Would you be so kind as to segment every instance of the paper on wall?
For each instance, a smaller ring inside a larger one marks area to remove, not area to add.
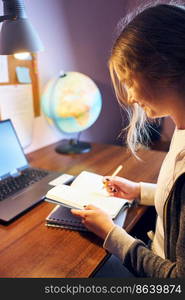
[[[9,81],[8,70],[8,65],[7,56],[3,55],[1,55],[0,58],[0,82],[2,83],[7,82]]]
[[[23,148],[27,147],[31,143],[32,139],[33,123],[34,119],[33,102],[32,92],[32,88],[31,84],[20,84],[16,85],[0,85],[0,111],[1,119],[11,119],[14,126]]]

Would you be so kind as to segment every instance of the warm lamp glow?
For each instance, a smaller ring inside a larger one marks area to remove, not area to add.
[[[22,60],[26,60],[30,58],[30,53],[28,52],[23,52],[21,53],[15,53],[14,56],[16,59]]]

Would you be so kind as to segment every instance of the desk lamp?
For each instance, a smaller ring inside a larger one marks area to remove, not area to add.
[[[0,22],[3,22],[0,34],[0,55],[11,55],[16,53],[35,52],[43,50],[43,46],[41,41],[35,30],[30,22],[27,17],[23,0],[3,0],[3,5],[4,15],[0,17]]]

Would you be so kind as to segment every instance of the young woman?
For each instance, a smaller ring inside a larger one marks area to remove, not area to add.
[[[123,229],[115,225],[109,216],[102,210],[90,205],[83,210],[71,210],[74,215],[81,217],[86,227],[104,240],[104,248],[119,258],[122,264],[136,277],[158,277],[163,278],[172,277],[185,277],[185,271],[185,8],[181,6],[162,4],[147,8],[141,12],[130,21],[123,25],[122,30],[113,47],[109,63],[110,72],[118,99],[121,104],[126,103],[132,110],[132,118],[129,126],[127,138],[128,145],[134,153],[145,135],[144,121],[146,116],[153,119],[168,116],[172,118],[176,126],[169,150],[162,165],[156,185],[147,183],[136,183],[120,177],[108,177],[107,186],[108,191],[115,196],[122,197],[130,200],[137,199],[141,204],[150,205],[155,205],[157,213],[157,220],[155,233],[150,249],[142,241],[134,238]]]

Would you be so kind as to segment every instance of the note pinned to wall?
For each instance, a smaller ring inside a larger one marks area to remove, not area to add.
[[[0,86],[0,111],[1,119],[11,119],[16,131],[21,143],[22,147],[24,148],[30,145],[32,140],[32,135],[34,118],[33,101],[32,92],[32,88],[31,84],[25,84],[23,85],[4,85]]]
[[[29,68],[25,67],[18,67],[20,66],[16,67],[16,72],[17,78],[19,83],[31,83],[31,80]]]
[[[1,55],[0,58],[0,83],[4,83],[9,82],[8,67],[8,63],[7,56],[3,55]]]

